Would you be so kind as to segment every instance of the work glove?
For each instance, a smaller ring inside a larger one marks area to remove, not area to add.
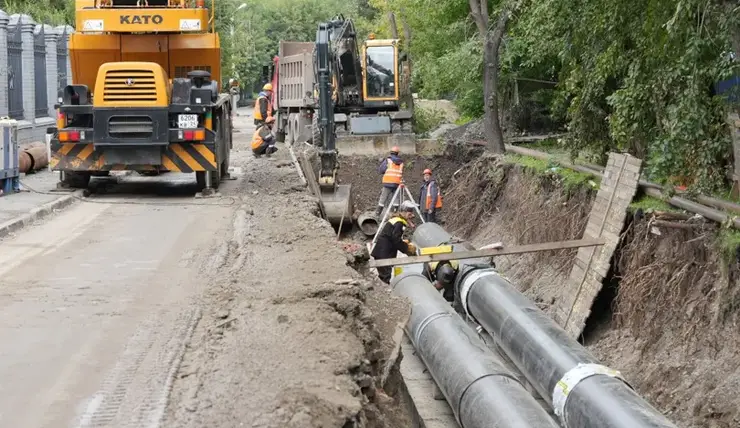
[[[408,245],[408,250],[407,255],[412,256],[416,255],[416,246],[412,243],[409,242],[407,245]]]

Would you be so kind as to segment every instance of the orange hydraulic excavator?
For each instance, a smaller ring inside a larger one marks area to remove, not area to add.
[[[52,158],[50,162],[53,169],[60,172],[63,187],[87,187],[91,175],[104,175],[113,170],[130,170],[153,173],[167,171],[195,173],[200,190],[215,189],[227,174],[232,138],[232,99],[226,91],[221,91],[221,57],[219,36],[215,31],[213,0],[207,6],[204,0],[76,0],[76,31],[69,40],[73,83],[59,92],[57,124],[51,139]]]

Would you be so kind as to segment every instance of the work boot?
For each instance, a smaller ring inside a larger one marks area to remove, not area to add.
[[[376,217],[380,217],[380,216],[382,213],[384,207],[382,206],[378,206],[376,210],[375,215]]]

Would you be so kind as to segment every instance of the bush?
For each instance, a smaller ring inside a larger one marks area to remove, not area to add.
[[[432,108],[415,108],[414,113],[413,124],[415,133],[421,135],[427,134],[436,129],[441,125],[446,122],[446,116],[444,112],[438,109]]]

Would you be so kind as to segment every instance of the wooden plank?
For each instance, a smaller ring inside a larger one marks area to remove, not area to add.
[[[483,250],[465,251],[442,254],[437,254],[399,258],[375,260],[370,260],[368,266],[373,268],[389,266],[396,266],[441,261],[458,260],[516,254],[566,249],[570,248],[591,247],[603,245],[607,242],[603,239],[584,239],[580,240],[562,241],[497,248]]]
[[[571,269],[568,283],[557,302],[558,323],[575,339],[579,336],[591,311],[591,307],[602,287],[602,283],[609,270],[613,254],[617,246],[630,202],[637,190],[641,160],[633,157],[611,152],[604,173],[605,177],[594,201],[586,228],[585,235],[597,236],[606,242],[597,249],[593,248],[579,251],[576,261]]]
[[[326,213],[321,194],[318,182],[317,180],[310,161],[307,156],[305,152],[303,152],[300,159],[299,163],[302,167],[304,175],[305,175],[308,182],[309,187],[314,195],[317,197],[322,218],[326,218]]]

